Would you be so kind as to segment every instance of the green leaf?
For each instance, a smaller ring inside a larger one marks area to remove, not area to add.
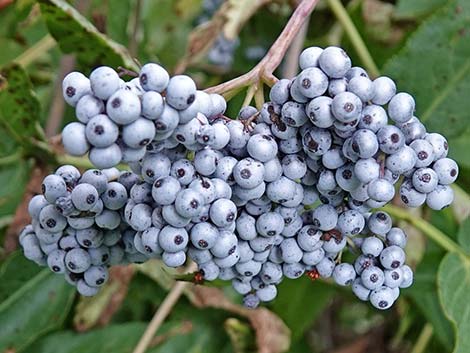
[[[188,316],[187,319],[192,323],[192,330],[184,335],[175,335],[154,348],[149,350],[149,353],[177,353],[181,352],[192,353],[219,353],[228,345],[229,339],[223,328],[222,324],[219,325],[204,318],[204,314],[202,312],[200,316],[194,317]]]
[[[41,269],[38,265],[24,257],[21,251],[16,251],[7,258],[0,268],[0,303],[4,301],[23,285],[27,281],[39,273]]]
[[[41,10],[51,34],[58,42],[62,51],[66,53],[75,53],[81,63],[85,65],[89,68],[99,65],[106,65],[114,67],[123,66],[130,69],[138,70],[137,65],[128,52],[126,48],[110,39],[101,33],[82,15],[65,1],[61,0],[38,0],[41,6]]]
[[[454,341],[452,326],[450,321],[448,320],[439,304],[437,284],[437,277],[438,269],[443,257],[444,253],[438,246],[431,242],[428,242],[425,254],[421,261],[416,268],[414,272],[414,284],[408,289],[403,290],[402,293],[410,297],[413,301],[420,313],[428,321],[433,325],[435,334],[440,343],[449,350],[451,349]]]
[[[461,225],[457,234],[457,238],[460,245],[466,250],[464,251],[470,252],[470,218],[467,218]]]
[[[51,334],[37,341],[27,349],[24,353],[50,353],[52,348],[54,353],[92,353],[101,352],[124,353],[131,352],[138,342],[148,323],[134,322],[121,323],[112,325],[105,328],[93,330],[85,333],[79,333],[71,331],[64,331]],[[221,328],[204,321],[202,316],[201,319],[190,320],[192,326],[189,331],[185,326],[176,320],[164,323],[157,333],[157,337],[161,338],[161,343],[156,346],[150,348],[145,352],[152,353],[177,353],[181,352],[206,353],[219,353],[229,340]]]
[[[433,325],[436,337],[443,346],[449,350],[452,348],[454,338],[451,324],[444,314],[439,302],[436,287],[432,290],[419,293],[416,290],[410,293],[414,303],[427,320]]]
[[[449,156],[457,161],[460,167],[465,167],[470,170],[470,158],[468,158],[468,152],[470,149],[470,130],[468,130],[458,137],[448,140],[450,148],[449,151]]]
[[[466,0],[454,0],[424,23],[410,38],[403,50],[386,64],[384,73],[394,78],[400,91],[408,91],[415,96],[417,104],[417,114],[427,126],[429,131],[438,131],[450,138],[463,134],[468,126],[468,118],[467,97],[470,90],[470,33],[468,29],[470,25],[470,2]]]
[[[132,351],[146,327],[146,323],[136,322],[130,322],[128,323],[112,325],[105,328],[95,330],[85,333],[79,333],[71,331],[64,331],[51,334],[37,341],[26,350],[25,353],[50,353],[52,349],[56,353],[91,353],[100,352],[127,353]]]
[[[114,40],[124,45],[128,45],[128,35],[127,30],[129,22],[129,18],[132,10],[134,11],[136,10],[131,8],[131,0],[107,0],[108,13],[106,27],[107,35]]]
[[[18,351],[24,348],[34,340],[50,331],[61,327],[64,320],[69,310],[75,293],[73,288],[64,281],[63,277],[51,273],[48,269],[45,269],[24,283],[23,285],[4,301],[0,305],[0,319],[1,325],[0,346],[0,351],[4,351],[8,349]]]
[[[0,168],[0,216],[13,214],[17,206],[21,200],[24,193],[24,188],[30,176],[30,166],[25,162],[21,161],[11,165]]]
[[[283,320],[290,329],[292,333],[292,341],[299,339],[305,331],[315,320],[332,298],[335,290],[334,287],[318,281],[313,282],[306,277],[295,280],[285,280],[278,286],[278,295],[271,309]]]
[[[166,68],[170,71],[174,68],[184,55],[189,33],[193,27],[192,18],[188,18],[182,17],[186,14],[178,10],[178,2],[174,0],[160,0],[158,1],[147,1],[143,2],[142,16],[143,36],[140,47],[139,56],[142,60],[157,61],[161,61]],[[190,6],[195,6],[199,7],[198,4],[190,4]]]
[[[439,298],[444,311],[447,317],[451,320],[454,325],[455,331],[455,344],[453,353],[466,353],[470,352],[470,337],[467,332],[470,332],[470,305],[468,305],[468,294],[470,291],[470,260],[454,253],[448,253],[444,258],[439,268],[438,277]]]
[[[28,146],[31,144],[31,138],[41,139],[38,128],[38,124],[40,117],[40,104],[33,91],[32,85],[27,74],[22,67],[17,64],[13,63],[1,69],[0,74],[0,107],[0,131],[14,139],[19,145]]]
[[[394,16],[398,19],[411,19],[427,15],[438,9],[446,4],[448,0],[399,0],[396,6]]]

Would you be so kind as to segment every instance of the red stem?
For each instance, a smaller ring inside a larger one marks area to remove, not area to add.
[[[213,87],[209,87],[205,92],[212,93],[217,93],[221,94],[262,81],[270,85],[274,84],[277,80],[273,73],[280,64],[286,52],[302,25],[311,13],[317,4],[319,0],[302,0],[291,16],[288,22],[279,36],[273,44],[263,59],[251,70],[247,73],[231,80]]]

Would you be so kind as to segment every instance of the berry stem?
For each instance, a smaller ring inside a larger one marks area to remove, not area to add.
[[[138,77],[139,75],[138,73],[132,70],[130,70],[126,68],[119,66],[117,69],[117,71],[120,77],[127,76],[134,77]]]
[[[359,32],[350,17],[347,11],[343,5],[340,0],[327,0],[328,4],[349,37],[353,46],[368,72],[370,73],[371,77],[376,77],[380,75],[379,70],[365,44]]]
[[[406,210],[399,207],[390,205],[384,206],[384,211],[389,213],[390,215],[403,220],[409,223],[415,227],[428,237],[433,240],[436,244],[440,246],[444,249],[450,252],[454,252],[459,254],[468,260],[469,258],[468,254],[455,242],[451,238],[429,223],[422,219],[414,216]]]
[[[249,106],[254,97],[257,86],[256,84],[252,84],[254,85],[250,85],[245,96],[242,106],[243,107]]]
[[[255,100],[256,108],[259,110],[261,110],[263,105],[265,101],[264,94],[264,88],[263,84],[259,84],[256,90],[254,98]]]
[[[209,88],[205,92],[223,94],[227,97],[233,91],[256,83],[263,82],[270,86],[277,82],[277,78],[272,74],[280,64],[287,50],[305,21],[316,6],[319,0],[302,0],[293,13],[288,22],[279,36],[273,44],[263,59],[251,70],[247,73],[231,80]]]
[[[133,353],[144,353],[149,346],[153,339],[155,334],[166,318],[170,313],[175,305],[178,301],[184,291],[190,284],[189,282],[181,282],[175,282],[170,291],[165,298],[153,317],[148,326],[146,330],[133,351]],[[197,265],[194,263],[192,263],[187,267],[185,272],[191,273],[197,271]]]

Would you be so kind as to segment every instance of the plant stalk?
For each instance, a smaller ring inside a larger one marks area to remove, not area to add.
[[[367,70],[372,77],[376,77],[380,75],[379,70],[372,57],[368,49],[356,27],[350,17],[347,11],[343,5],[340,0],[327,0],[328,3],[331,9],[349,37],[353,46],[364,65]]]
[[[432,225],[426,221],[418,217],[414,216],[405,210],[396,206],[386,205],[383,209],[384,211],[397,218],[405,221],[409,223],[418,229],[424,234],[431,239],[438,245],[444,249],[450,252],[454,252],[459,254],[468,259],[468,254],[455,242],[448,236]]]

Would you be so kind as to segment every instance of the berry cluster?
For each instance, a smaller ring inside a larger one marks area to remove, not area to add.
[[[185,75],[177,75],[170,78],[166,70],[157,64],[151,63],[142,66],[139,77],[126,82],[121,79],[116,71],[109,67],[104,66],[96,68],[88,78],[80,72],[72,72],[63,79],[63,94],[67,103],[75,108],[76,117],[80,121],[67,124],[62,132],[62,141],[66,151],[70,154],[76,156],[88,155],[91,162],[98,168],[111,168],[122,162],[132,164],[142,159],[148,149],[172,148],[182,142],[188,149],[197,149],[196,140],[184,140],[184,134],[198,124],[197,113],[201,113],[208,118],[219,115],[225,111],[226,101],[219,95],[206,93],[197,89],[193,80]],[[181,137],[175,141],[176,134]]]
[[[48,266],[54,273],[63,274],[69,283],[76,286],[79,293],[86,296],[95,295],[108,278],[108,266],[139,261],[129,250],[126,239],[133,239],[134,231],[121,220],[121,211],[128,200],[128,194],[133,185],[139,180],[138,176],[130,172],[119,172],[115,169],[101,171],[96,169],[88,170],[82,174],[73,166],[66,165],[57,169],[55,173],[47,176],[43,181],[42,188],[43,194],[34,196],[29,204],[28,210],[33,222],[23,230],[19,237],[19,241],[27,258],[42,266]]]
[[[219,279],[231,281],[233,288],[242,295],[246,306],[255,307],[276,297],[278,285],[284,277],[295,279],[305,274],[312,279],[331,277],[339,286],[351,286],[354,295],[380,309],[390,309],[402,289],[413,283],[413,272],[405,263],[406,234],[399,228],[393,228],[390,216],[379,209],[395,197],[396,184],[401,180],[400,197],[406,205],[416,207],[426,202],[430,208],[438,210],[450,205],[454,197],[449,185],[457,179],[458,165],[447,157],[448,147],[444,136],[427,132],[423,124],[414,116],[415,102],[408,93],[397,93],[394,81],[386,77],[371,80],[362,68],[351,66],[351,61],[343,49],[310,47],[304,50],[299,59],[301,72],[291,80],[281,79],[270,89],[270,99],[260,111],[250,106],[242,108],[236,121],[223,116],[227,104],[222,97],[197,91],[194,83],[188,76],[170,76],[157,64],[144,64],[138,78],[124,84],[112,69],[105,67],[95,68],[89,79],[78,73],[69,74],[64,81],[64,98],[75,107],[78,120],[64,128],[63,140],[67,150],[74,154],[84,154],[90,149],[90,160],[99,168],[114,166],[121,161],[127,162],[133,171],[119,173],[115,169],[86,171],[82,176],[73,166],[63,166],[43,181],[43,196],[34,197],[29,207],[33,221],[19,237],[27,257],[73,280],[82,295],[94,295],[107,278],[107,266],[158,258],[171,267],[181,267],[189,258],[199,265],[198,277],[208,281]],[[103,120],[115,126],[113,139],[109,139]],[[343,254],[347,249],[357,256],[353,263],[346,262]]]

